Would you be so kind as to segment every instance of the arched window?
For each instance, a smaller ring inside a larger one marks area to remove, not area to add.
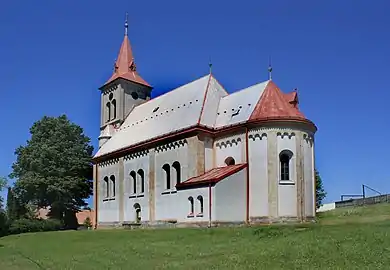
[[[170,167],[169,164],[164,164],[162,168],[165,172],[166,178],[166,189],[170,189],[171,187],[170,171]]]
[[[112,197],[115,197],[115,192],[116,194],[115,190],[116,186],[115,185],[115,176],[113,175],[111,175],[110,178],[112,186]]]
[[[198,201],[200,206],[200,213],[198,214],[203,214],[204,207],[203,204],[203,197],[199,195],[197,198]]]
[[[140,180],[141,189],[141,193],[144,193],[145,189],[145,183],[144,176],[144,172],[141,168],[140,170],[139,168],[138,173]]]
[[[141,207],[137,202],[135,205],[134,203],[134,207],[133,205],[135,212],[135,219],[136,223],[140,223],[141,221]]]
[[[289,150],[284,150],[280,153],[279,157],[280,161],[280,180],[283,181],[291,181],[291,159],[293,155],[293,153]]]
[[[174,168],[176,172],[176,184],[179,184],[181,181],[181,167],[179,162],[177,161],[175,161],[172,165],[173,169]]]
[[[194,201],[193,197],[189,197],[188,199],[190,204],[190,214],[188,215],[193,215],[194,213]]]
[[[136,175],[135,171],[131,171],[130,173],[131,179],[132,180],[131,183],[133,194],[136,194],[137,192],[137,184]]]
[[[104,181],[105,197],[108,198],[109,196],[109,180],[107,176],[105,178],[104,176]]]
[[[113,119],[116,119],[116,113],[117,115],[116,106],[116,100],[114,99],[111,101],[113,113]]]
[[[110,102],[108,102],[106,103],[107,117],[107,122],[109,122],[111,118],[111,106]]]
[[[225,164],[228,166],[235,165],[235,161],[234,158],[230,157],[227,157],[225,160]]]

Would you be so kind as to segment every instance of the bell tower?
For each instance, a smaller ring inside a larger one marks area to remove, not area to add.
[[[99,142],[99,148],[107,141],[109,140],[115,131],[124,121],[127,116],[134,107],[150,99],[152,87],[138,74],[132,50],[128,36],[128,16],[126,13],[125,30],[125,35],[117,58],[115,62],[113,73],[110,79],[100,88],[101,94],[101,118]]]

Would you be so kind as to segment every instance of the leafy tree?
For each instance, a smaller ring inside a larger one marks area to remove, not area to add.
[[[50,216],[65,222],[70,219],[65,217],[80,210],[81,207],[86,205],[84,199],[88,198],[92,193],[92,168],[91,159],[93,148],[90,144],[90,138],[83,134],[83,129],[79,126],[69,121],[65,115],[57,117],[44,117],[40,120],[34,123],[30,129],[31,138],[27,141],[27,145],[18,147],[15,152],[17,158],[12,167],[13,171],[9,177],[17,179],[15,183],[15,191],[23,202],[32,204],[38,207],[51,207]]]
[[[6,213],[5,212],[3,208],[3,199],[0,195],[0,236],[3,236],[7,234],[8,232],[9,224]],[[7,185],[7,179],[4,177],[0,177],[0,192],[2,192]]]
[[[7,200],[7,214],[9,221],[13,221],[18,219],[27,217],[27,211],[28,213],[27,205],[23,204],[20,199],[15,193],[14,189],[12,187],[8,187]]]
[[[7,179],[4,177],[0,177],[0,192],[2,192],[7,186]],[[4,201],[2,197],[0,195],[0,209],[3,209],[3,203]]]
[[[18,217],[16,217],[16,212],[15,207],[16,209],[15,202],[15,198],[11,187],[8,187],[7,198],[7,207],[6,205],[8,219],[10,220],[14,220]]]
[[[324,189],[322,180],[320,175],[318,171],[316,170],[315,169],[315,173],[316,189],[316,209],[318,209],[322,204],[323,199],[326,197],[326,193]]]

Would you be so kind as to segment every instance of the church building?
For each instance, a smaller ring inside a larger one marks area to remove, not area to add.
[[[127,33],[128,26],[126,21],[124,39],[117,58],[113,74],[101,88],[101,107],[99,149],[93,158],[94,168],[94,189],[95,227],[137,225],[154,226],[174,224],[178,226],[217,226],[225,224],[250,224],[294,221],[298,222],[312,220],[315,215],[314,135],[317,129],[314,123],[307,119],[298,107],[298,95],[296,91],[284,93],[271,78],[230,94],[211,72],[186,84],[155,98],[151,99],[152,86],[139,75]]]

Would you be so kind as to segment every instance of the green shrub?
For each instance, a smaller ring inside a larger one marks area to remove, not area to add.
[[[17,234],[30,232],[34,232],[53,231],[59,230],[63,227],[61,221],[54,219],[20,219],[12,222],[9,228],[9,234]]]
[[[87,228],[91,228],[92,227],[92,223],[90,218],[88,217],[84,220],[83,225]]]

